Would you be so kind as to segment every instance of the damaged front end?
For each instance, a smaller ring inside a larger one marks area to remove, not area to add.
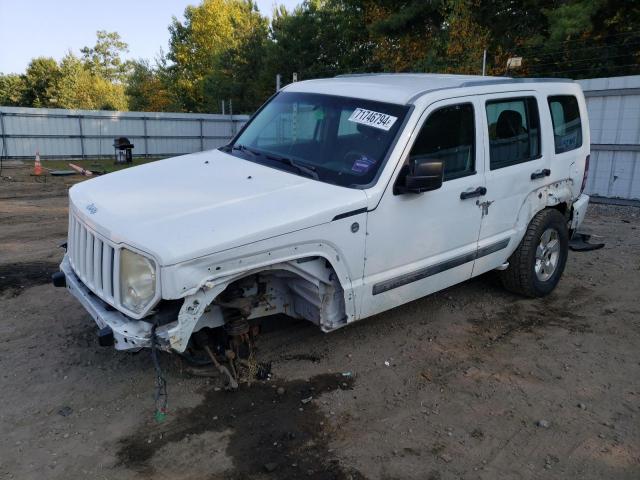
[[[155,330],[157,341],[161,349],[170,350],[168,338],[167,326],[175,317],[180,309],[182,302],[172,301],[161,301],[150,315],[141,320],[136,320],[122,313],[101,299],[85,285],[73,270],[67,254],[60,265],[60,271],[65,275],[63,284],[67,289],[82,305],[91,316],[99,328],[98,334],[101,345],[106,346],[112,345],[118,350],[136,351],[142,348],[147,348],[151,347],[152,330],[154,325],[161,325]]]
[[[264,317],[280,314],[309,321],[326,331],[334,330],[355,319],[355,303],[348,274],[339,254],[326,242],[296,242],[279,248],[230,253],[163,266],[150,254],[100,234],[81,220],[72,207],[67,251],[54,284],[65,287],[84,307],[98,326],[100,345],[114,345],[117,350],[136,351],[144,348],[179,353],[195,363],[212,363],[229,378],[229,384],[237,383],[241,367],[254,370],[253,357],[254,343]],[[341,269],[339,277],[329,258]],[[348,285],[347,294],[341,281]],[[230,368],[223,367],[220,362],[228,364]]]
[[[237,385],[241,370],[246,370],[248,378],[260,377],[260,367],[253,355],[256,337],[261,330],[261,318],[281,314],[296,319],[306,319],[326,331],[334,330],[347,323],[344,291],[334,269],[325,258],[318,256],[292,260],[207,280],[193,293],[177,300],[161,300],[144,318],[136,319],[129,317],[104,301],[92,292],[75,273],[67,255],[59,268],[64,273],[66,287],[80,302],[98,325],[101,345],[113,344],[116,349],[133,351],[154,346],[159,349],[179,353],[195,363],[213,363],[228,379],[228,385]]]
[[[345,324],[346,320],[344,291],[334,270],[327,260],[321,257],[313,257],[283,262],[236,274],[205,281],[196,292],[185,297],[175,325],[169,329],[169,341],[172,348],[180,353],[186,349],[192,333],[197,332],[205,328],[213,329],[223,327],[229,330],[245,333],[246,325],[258,325],[260,318],[277,314],[283,314],[293,318],[307,320],[317,325],[324,331],[330,331]]]

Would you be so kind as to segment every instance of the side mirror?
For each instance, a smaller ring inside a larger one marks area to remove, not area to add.
[[[419,156],[409,158],[409,164],[404,167],[405,173],[399,177],[395,190],[395,194],[412,193],[419,193],[439,189],[443,184],[444,164],[442,160],[429,159]]]

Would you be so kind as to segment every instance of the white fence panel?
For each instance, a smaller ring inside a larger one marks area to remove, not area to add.
[[[7,158],[32,158],[37,150],[43,158],[82,158],[114,155],[113,142],[116,137],[127,137],[135,146],[133,152],[134,156],[160,156],[179,155],[221,146],[228,142],[248,120],[247,115],[232,115],[137,112],[122,112],[0,107],[0,156]]]
[[[597,196],[630,200],[640,200],[640,75],[632,76],[579,80],[585,94],[589,115],[591,138],[591,154],[590,173],[587,185],[587,193]]]

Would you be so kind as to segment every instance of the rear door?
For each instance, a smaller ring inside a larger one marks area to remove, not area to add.
[[[514,248],[508,248],[510,243],[518,240],[516,228],[519,215],[530,216],[525,202],[528,195],[536,189],[548,182],[549,174],[549,153],[543,148],[541,136],[541,102],[536,93],[523,91],[487,96],[483,98],[485,147],[486,168],[485,175],[487,194],[478,203],[481,208],[482,218],[478,247],[478,257],[473,271],[474,276],[495,268],[506,260],[507,254]],[[549,128],[549,119],[543,118],[543,128]]]

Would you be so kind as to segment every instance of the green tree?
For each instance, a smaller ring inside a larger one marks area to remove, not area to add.
[[[99,30],[96,34],[97,38],[96,43],[93,47],[83,47],[80,51],[83,56],[83,60],[86,67],[93,75],[100,77],[112,82],[124,82],[129,72],[131,66],[130,62],[124,61],[121,57],[122,54],[128,52],[128,44],[121,39],[120,35],[116,32],[108,32],[104,30]]]
[[[61,108],[74,109],[115,110],[127,110],[127,99],[124,85],[110,81],[91,72],[82,61],[71,53],[68,53],[60,63],[60,79],[56,85],[57,99],[57,106]]]
[[[525,43],[522,53],[525,61],[525,74],[540,76],[565,76],[575,78],[587,78],[636,74],[640,65],[640,5],[636,2],[629,2],[614,0],[575,0],[542,10],[546,20],[546,27],[543,35]]]
[[[24,84],[24,80],[19,74],[8,74],[6,75],[0,74],[0,106],[17,106],[21,105],[21,100],[24,94],[25,85]]]
[[[227,61],[238,56],[229,54],[229,50],[239,52],[247,44],[254,28],[261,28],[264,20],[251,0],[204,0],[199,6],[188,6],[185,10],[183,23],[174,17],[169,29],[170,33],[169,51],[166,58],[171,62],[168,72],[171,79],[171,86],[185,111],[202,111],[206,102],[204,87],[205,80],[215,69],[219,69],[224,64],[223,55]]]
[[[220,111],[222,101],[232,100],[233,113],[251,113],[263,103],[273,90],[265,89],[262,79],[266,63],[265,58],[268,39],[268,24],[266,19],[254,10],[253,14],[249,15],[244,26],[245,31],[240,37],[236,46],[229,48],[218,55],[209,74],[205,75],[202,82],[203,109],[212,112]]]
[[[29,64],[23,77],[24,89],[20,104],[24,106],[37,107],[44,107],[55,106],[55,87],[60,78],[60,72],[57,62],[52,58],[43,57],[33,58]]]
[[[569,0],[562,2],[551,0],[525,0],[519,3],[508,0],[482,0],[473,11],[474,20],[489,31],[487,46],[490,56],[490,73],[504,75],[507,58],[520,55],[523,59],[523,67],[508,74],[512,75],[535,76],[564,76],[574,78],[588,78],[638,73],[640,54],[640,4],[623,0]]]
[[[474,11],[480,4],[481,0],[447,0],[442,5],[443,25],[428,56],[423,62],[423,68],[428,71],[443,72],[461,74],[481,74],[483,53],[489,41],[490,33],[489,29],[479,24],[474,17]]]
[[[152,68],[148,60],[141,60],[132,63],[132,70],[128,78],[125,92],[128,98],[129,105],[129,110],[142,111],[169,111],[176,108],[170,93],[166,87],[156,69]]]
[[[424,71],[442,47],[440,43],[445,16],[444,11],[444,0],[425,1],[421,0],[362,0],[363,12],[371,38],[375,45],[374,56],[384,71],[400,72],[411,71]]]
[[[290,80],[294,71],[300,79],[305,79],[370,70],[379,68],[372,58],[374,51],[365,22],[361,0],[307,0],[290,12],[282,7],[274,13],[271,26],[271,41],[269,56],[269,84],[273,85],[275,73],[281,73],[286,82]]]

